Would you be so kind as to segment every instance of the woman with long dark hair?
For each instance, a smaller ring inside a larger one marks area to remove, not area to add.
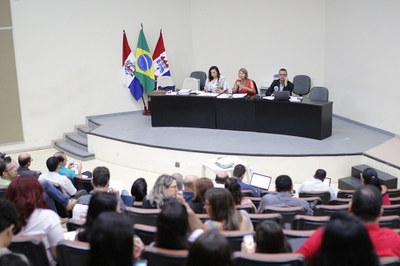
[[[256,243],[256,253],[289,253],[293,251],[290,245],[287,241],[283,232],[282,227],[278,223],[271,221],[263,221],[257,226],[255,239]]]

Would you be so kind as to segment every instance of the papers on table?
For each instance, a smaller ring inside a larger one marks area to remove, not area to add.
[[[232,98],[243,98],[248,94],[246,93],[239,93],[235,94],[232,94]]]
[[[179,95],[189,95],[191,91],[191,89],[183,89],[179,90]]]
[[[217,96],[217,98],[224,99],[231,98],[232,94],[225,93],[223,94],[219,94],[221,95]]]
[[[289,101],[292,102],[300,102],[302,101],[303,97],[299,97],[291,96],[290,97]],[[266,96],[262,97],[262,99],[270,100],[274,100],[274,96]]]

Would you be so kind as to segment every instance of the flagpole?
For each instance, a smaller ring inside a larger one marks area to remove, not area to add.
[[[143,102],[144,108],[144,110],[142,114],[145,115],[149,116],[150,114],[151,116],[151,113],[146,106],[146,104],[143,96],[142,94],[141,98]]]

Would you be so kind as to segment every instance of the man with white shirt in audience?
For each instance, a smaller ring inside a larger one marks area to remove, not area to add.
[[[336,194],[334,190],[327,184],[323,183],[326,177],[326,171],[322,169],[318,169],[315,173],[312,180],[308,180],[302,183],[299,189],[299,192],[320,191],[329,191],[330,193],[330,201],[335,200],[336,198]]]
[[[59,185],[61,188],[68,196],[78,198],[83,195],[88,194],[83,190],[77,191],[72,182],[67,176],[60,175],[58,172],[60,166],[60,162],[58,158],[54,156],[51,157],[46,160],[46,165],[49,171],[48,173],[40,175],[39,177],[39,181],[41,181],[45,180],[50,182],[55,185]]]

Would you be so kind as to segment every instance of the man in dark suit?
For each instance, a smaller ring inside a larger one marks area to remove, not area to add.
[[[266,92],[266,96],[270,96],[276,91],[289,91],[291,96],[294,88],[294,84],[288,80],[287,75],[287,70],[283,68],[282,67],[279,71],[279,79],[274,80]]]

